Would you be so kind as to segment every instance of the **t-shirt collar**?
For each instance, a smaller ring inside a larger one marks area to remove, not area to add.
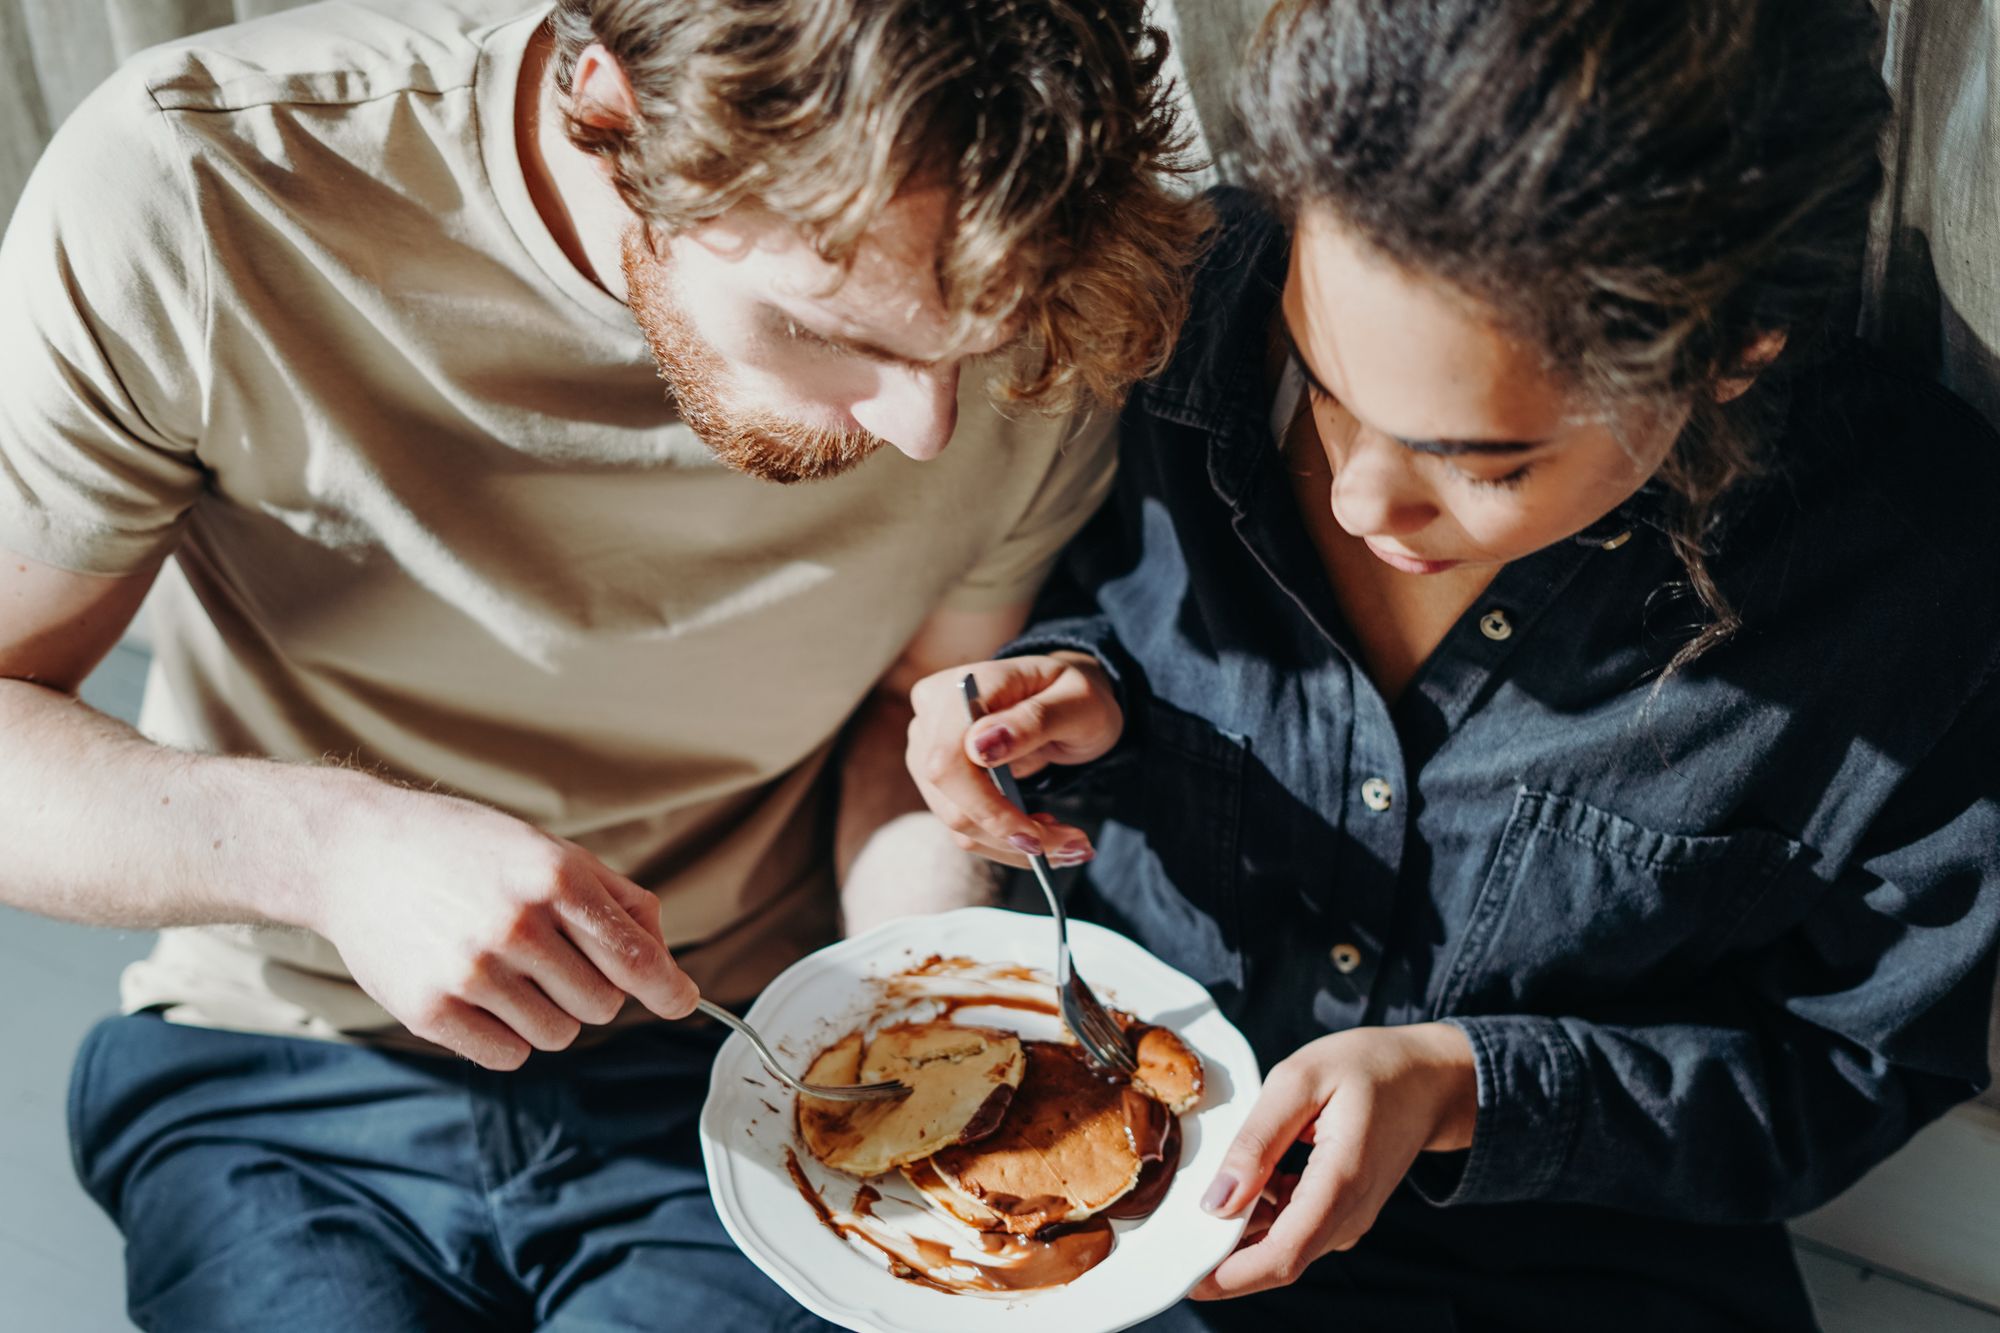
[[[617,330],[638,336],[628,307],[579,272],[548,230],[530,194],[518,153],[515,128],[518,86],[527,47],[547,22],[553,6],[544,3],[515,18],[474,35],[481,48],[474,89],[480,153],[491,190],[514,234],[540,271],[571,302]]]

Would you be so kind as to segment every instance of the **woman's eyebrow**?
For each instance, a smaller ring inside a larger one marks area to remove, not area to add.
[[[1416,453],[1446,457],[1472,455],[1492,456],[1521,454],[1539,448],[1549,441],[1466,439],[1414,439],[1390,436],[1406,448]],[[1345,401],[1321,381],[1303,355],[1286,317],[1281,315],[1280,328],[1291,357],[1308,383],[1320,394],[1336,401]]]

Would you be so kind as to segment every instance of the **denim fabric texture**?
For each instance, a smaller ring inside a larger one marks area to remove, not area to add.
[[[1476,1054],[1480,1118],[1470,1152],[1421,1160],[1398,1205],[1439,1235],[1486,1236],[1510,1254],[1532,1235],[1550,1264],[1635,1274],[1658,1260],[1628,1253],[1641,1240],[1707,1253],[1697,1229],[1766,1227],[1829,1199],[1947,1108],[1984,1087],[2000,899],[2000,440],[1962,402],[1845,344],[1785,388],[1772,467],[1728,512],[1711,566],[1746,623],[1738,637],[1661,681],[1662,667],[1701,620],[1647,490],[1593,529],[1505,567],[1392,706],[1367,677],[1301,518],[1269,423],[1271,326],[1287,260],[1285,231],[1239,192],[1219,193],[1221,224],[1176,361],[1126,405],[1117,491],[1072,548],[1016,654],[1074,647],[1095,654],[1116,678],[1128,729],[1110,756],[1043,785],[1075,815],[1104,820],[1075,907],[1133,936],[1208,986],[1269,1065],[1328,1031],[1444,1019],[1463,1028]],[[1743,1311],[1740,1264],[1702,1280],[1721,1327]]]
[[[519,1073],[497,1074],[456,1059],[402,1055],[344,1044],[177,1026],[145,1013],[106,1020],[85,1039],[70,1088],[71,1139],[81,1182],[127,1235],[127,1296],[132,1321],[150,1333],[467,1333],[538,1329],[561,1333],[646,1329],[731,1333],[813,1333],[834,1328],[800,1308],[733,1245],[711,1206],[695,1125],[720,1036],[662,1024],[633,1030],[581,1051],[534,1055]]]

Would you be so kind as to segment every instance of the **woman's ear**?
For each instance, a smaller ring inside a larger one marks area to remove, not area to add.
[[[592,43],[579,55],[572,80],[570,113],[577,122],[596,128],[622,130],[630,128],[637,122],[639,112],[636,97],[621,64],[602,44]]]
[[[1769,331],[1756,336],[1746,348],[1738,364],[1748,373],[1719,381],[1714,389],[1717,403],[1729,403],[1749,391],[1758,376],[1776,360],[1786,346],[1787,334],[1777,331]]]

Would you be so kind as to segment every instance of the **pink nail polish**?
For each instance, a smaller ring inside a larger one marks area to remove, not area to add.
[[[1012,733],[1006,727],[996,727],[979,736],[974,743],[976,752],[981,759],[989,764],[997,762],[1013,744]]]
[[[1217,1176],[1202,1199],[1200,1205],[1204,1211],[1221,1216],[1221,1211],[1227,1204],[1236,1189],[1237,1182],[1233,1175],[1222,1173]]]
[[[1043,850],[1041,842],[1037,839],[1025,834],[1010,835],[1008,841],[1015,849],[1027,855],[1040,854]]]

